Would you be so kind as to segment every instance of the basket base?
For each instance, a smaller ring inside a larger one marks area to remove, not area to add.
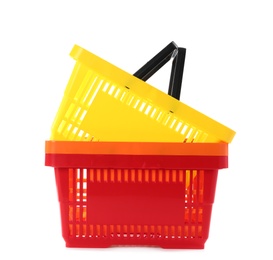
[[[206,241],[203,239],[188,239],[184,238],[180,239],[158,239],[157,241],[144,239],[113,239],[81,238],[73,238],[71,239],[66,239],[66,247],[71,248],[99,248],[122,247],[157,247],[165,249],[203,249]]]

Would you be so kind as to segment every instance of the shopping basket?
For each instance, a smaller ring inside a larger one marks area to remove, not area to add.
[[[117,141],[136,142],[140,141],[155,142],[223,142],[230,143],[235,135],[234,131],[220,123],[181,102],[176,98],[166,94],[133,75],[130,74],[75,44],[70,54],[76,61],[76,63],[67,86],[61,103],[52,126],[51,140],[82,141]]]
[[[218,170],[228,167],[228,143],[205,143],[111,142],[54,141],[53,141],[46,141],[46,157],[45,162],[46,166],[54,167],[60,208],[62,228],[62,234],[67,247],[105,247],[127,245],[155,246],[167,248],[203,249],[209,234],[211,214],[214,201]]]

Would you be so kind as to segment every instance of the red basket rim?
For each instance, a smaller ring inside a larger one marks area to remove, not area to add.
[[[61,167],[68,168],[66,167],[93,168],[121,168],[164,169],[216,169],[227,168],[228,164],[228,145],[224,143],[150,143],[104,142],[100,142],[46,141],[46,151],[45,166]]]
[[[162,142],[93,142],[71,141],[46,141],[45,146],[45,150],[46,154],[109,154],[118,155],[116,154],[139,155],[175,155],[198,156],[228,156],[228,143],[178,143],[174,142],[170,143]]]

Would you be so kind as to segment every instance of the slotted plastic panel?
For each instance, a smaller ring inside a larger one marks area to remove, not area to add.
[[[167,248],[203,248],[208,237],[211,209],[214,197],[214,192],[218,171],[165,169],[166,170],[156,169],[151,170],[143,169],[105,169],[71,168],[69,169],[59,169],[55,170],[60,197],[63,234],[67,247],[107,247],[117,245],[152,245]]]

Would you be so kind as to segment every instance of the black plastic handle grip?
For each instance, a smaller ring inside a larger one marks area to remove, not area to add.
[[[178,47],[174,42],[171,42],[163,49],[136,72],[133,75],[145,81],[148,79],[155,73],[163,66],[169,61],[174,54]]]
[[[137,71],[133,75],[144,81],[148,79],[162,67],[173,57],[174,59],[172,65],[168,94],[179,100],[181,91],[182,81],[184,68],[186,48],[179,48],[173,41],[170,43],[156,55]]]
[[[181,48],[179,47],[177,51],[177,55],[175,57],[173,61],[172,67],[170,80],[168,94],[175,98],[179,100],[180,98],[182,83],[184,68],[186,54],[186,50],[185,48]]]

